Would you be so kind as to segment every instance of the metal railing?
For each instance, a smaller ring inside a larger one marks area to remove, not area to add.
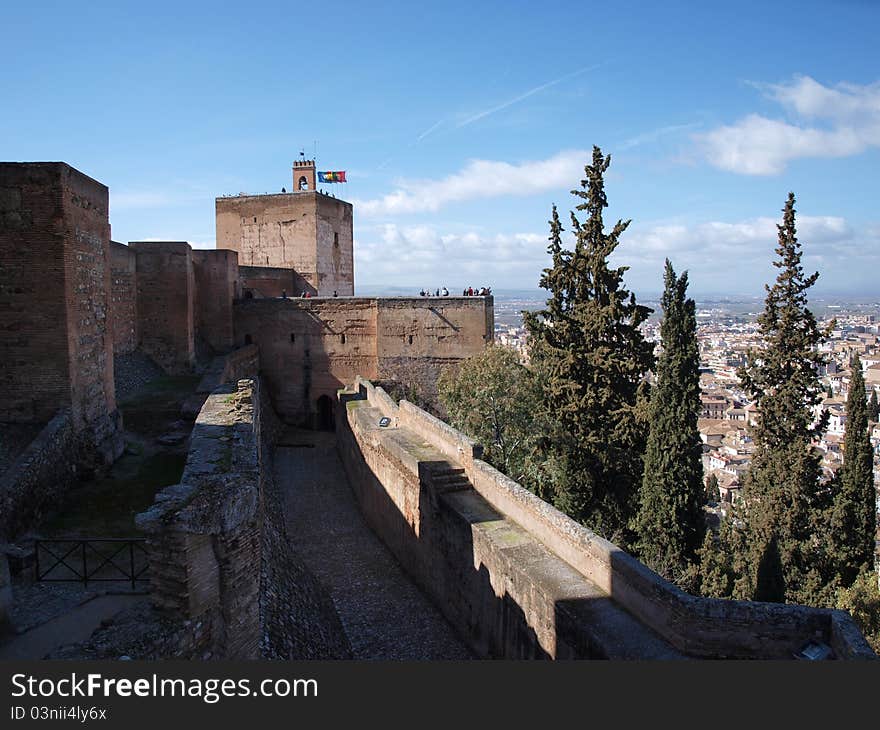
[[[147,581],[148,562],[144,538],[98,538],[94,539],[43,539],[35,541],[35,558],[36,578],[37,582],[80,582],[87,586],[91,582],[130,582],[133,590],[137,583]]]

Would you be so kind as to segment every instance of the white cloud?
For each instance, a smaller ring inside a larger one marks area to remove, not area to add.
[[[547,235],[527,233],[487,235],[472,231],[461,233],[443,233],[430,226],[401,226],[391,223],[375,227],[373,235],[358,238],[355,244],[356,271],[368,282],[399,282],[424,284],[434,287],[445,284],[451,287],[478,284],[483,285],[498,281],[529,277],[545,266]]]
[[[452,290],[475,284],[489,284],[495,288],[536,286],[542,269],[549,264],[546,232],[488,235],[480,232],[444,233],[431,226],[403,226],[387,224],[370,228],[355,241],[357,279],[362,282],[437,287],[445,284]],[[631,266],[625,280],[632,289],[656,292],[662,287],[662,268],[665,258],[670,258],[677,270],[689,270],[692,289],[698,292],[760,292],[762,285],[775,279],[774,259],[778,218],[762,217],[733,222],[715,221],[694,225],[667,223],[629,227],[612,257],[614,264]],[[880,224],[857,228],[838,216],[797,216],[798,237],[803,245],[805,270],[820,270],[820,284],[826,287],[866,289],[873,282],[873,272],[880,263]]]
[[[403,214],[436,211],[446,204],[459,201],[508,195],[527,195],[551,189],[569,189],[573,180],[582,178],[585,164],[591,160],[591,153],[584,150],[566,150],[547,159],[516,164],[489,160],[471,160],[460,171],[439,180],[425,179],[401,179],[396,182],[397,189],[381,198],[353,201],[359,215],[370,216]]]
[[[773,119],[757,114],[751,114],[731,125],[724,125],[701,135],[696,135],[696,139],[710,163],[719,168],[747,175],[771,175],[781,173],[790,161],[801,158],[843,157],[859,153],[870,147],[880,146],[880,82],[864,85],[842,83],[833,88],[827,87],[808,77],[801,75],[788,84],[756,85],[768,97],[782,106],[794,120]]]

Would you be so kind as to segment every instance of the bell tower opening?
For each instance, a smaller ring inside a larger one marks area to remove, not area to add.
[[[295,193],[301,192],[314,191],[316,182],[315,160],[310,160],[303,158],[293,161],[293,189]]]

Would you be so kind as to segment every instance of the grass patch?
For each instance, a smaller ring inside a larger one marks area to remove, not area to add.
[[[52,537],[70,536],[111,537],[126,537],[140,534],[134,523],[134,515],[145,510],[152,504],[155,494],[163,488],[179,482],[186,462],[186,453],[158,453],[146,459],[135,455],[127,455],[118,460],[107,476],[79,486],[65,495],[57,511],[49,516],[41,526],[40,532]]]
[[[166,431],[169,424],[180,418],[180,408],[183,401],[193,393],[199,381],[199,376],[163,376],[150,382],[135,395],[120,404],[125,429],[135,433],[147,437],[160,435]]]

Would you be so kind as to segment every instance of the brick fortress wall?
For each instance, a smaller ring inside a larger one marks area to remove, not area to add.
[[[442,368],[478,353],[493,337],[493,299],[488,297],[391,298],[333,297],[304,299],[263,299],[241,300],[235,304],[236,339],[239,346],[253,342],[259,347],[262,372],[279,415],[288,423],[317,426],[320,413],[319,400],[324,397],[335,399],[336,391],[359,375],[380,380],[390,379],[416,387],[427,401],[436,400],[436,378]]]
[[[0,339],[0,378],[6,390],[7,403],[0,418],[6,422],[47,423],[59,409],[69,406],[74,429],[83,443],[84,462],[113,461],[123,448],[113,382],[113,339],[110,324],[110,228],[108,218],[108,188],[63,163],[1,163],[0,176],[0,327],[13,336]]]
[[[137,348],[139,341],[139,332],[137,310],[137,299],[136,256],[133,250],[124,244],[111,241],[110,248],[111,272],[111,296],[110,321],[114,351],[115,355],[129,354]]]
[[[331,296],[335,290],[340,297],[354,294],[353,254],[353,219],[351,203],[314,191],[268,195],[224,197],[216,199],[216,247],[238,252],[240,266],[293,269],[307,282],[312,295]]]
[[[238,260],[236,252],[225,250],[205,250],[193,249],[192,254],[195,282],[195,334],[217,352],[225,352],[234,345],[234,337],[232,311],[233,300],[240,296],[240,289]]]
[[[132,242],[129,247],[135,251],[137,270],[137,308],[141,335],[140,347],[168,373],[177,374],[189,372],[195,363],[194,332],[194,272],[191,246],[184,242]]]

